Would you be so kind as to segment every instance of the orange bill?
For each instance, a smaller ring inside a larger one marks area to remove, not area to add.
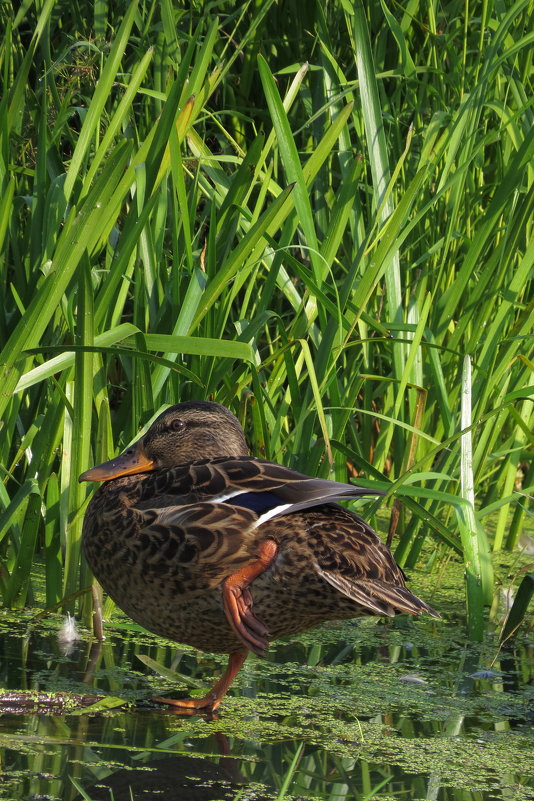
[[[133,474],[148,472],[155,469],[155,463],[146,456],[140,442],[129,448],[117,457],[94,467],[81,474],[79,478],[79,482],[88,481],[105,481]]]

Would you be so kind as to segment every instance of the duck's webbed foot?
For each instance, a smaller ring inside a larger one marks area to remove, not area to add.
[[[223,598],[224,608],[228,621],[236,636],[247,649],[260,656],[264,655],[269,645],[267,628],[253,612],[253,598],[249,587],[253,580],[267,570],[275,559],[278,552],[278,547],[274,540],[265,540],[260,544],[258,557],[228,577],[223,583]]]

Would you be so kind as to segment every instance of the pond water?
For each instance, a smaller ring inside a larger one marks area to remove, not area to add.
[[[386,799],[428,800],[534,799],[534,755],[532,674],[534,643],[522,636],[509,649],[499,651],[491,634],[482,646],[467,646],[459,610],[458,591],[454,602],[442,584],[434,593],[412,582],[412,587],[443,613],[443,621],[402,617],[386,622],[371,620],[326,625],[291,640],[274,644],[267,659],[249,658],[215,720],[175,715],[141,703],[153,695],[187,694],[194,683],[205,690],[224,667],[226,659],[178,648],[145,632],[118,614],[106,629],[107,639],[100,647],[87,634],[67,656],[59,648],[56,634],[62,619],[51,615],[37,622],[30,612],[0,616],[0,685],[7,691],[36,691],[85,695],[94,693],[127,700],[132,705],[105,710],[23,707],[16,710],[4,703],[0,724],[0,799],[14,801],[94,799],[100,801],[204,800],[325,799],[332,801]],[[184,676],[175,683],[158,675],[138,658],[147,656]]]

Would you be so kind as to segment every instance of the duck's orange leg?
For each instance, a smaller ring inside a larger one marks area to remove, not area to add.
[[[252,610],[253,602],[252,594],[248,588],[255,578],[267,570],[273,563],[278,552],[278,546],[274,541],[267,539],[260,544],[258,557],[225,579],[222,589],[224,609],[229,623],[238,639],[250,650],[258,655],[264,655],[268,647],[268,632],[266,627],[255,615]]]
[[[248,655],[248,651],[244,650],[240,650],[230,654],[227,666],[225,671],[221,677],[207,694],[202,698],[171,699],[163,698],[154,698],[153,700],[159,703],[164,703],[171,707],[173,711],[179,714],[193,715],[197,712],[206,713],[211,713],[216,711],[229,688]]]

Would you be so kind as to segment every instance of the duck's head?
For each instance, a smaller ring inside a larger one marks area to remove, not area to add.
[[[171,406],[158,416],[144,435],[116,458],[88,470],[80,476],[79,481],[104,481],[128,475],[172,467],[178,464],[206,458],[214,458],[222,456],[236,457],[246,455],[248,450],[242,429],[236,417],[225,406],[212,402],[190,401]]]

